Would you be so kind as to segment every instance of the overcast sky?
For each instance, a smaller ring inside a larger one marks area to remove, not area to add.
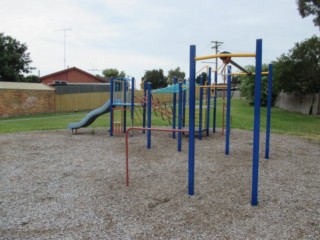
[[[295,0],[231,0],[227,1],[215,0],[204,0],[200,1],[186,0],[54,0],[1,0],[0,15],[0,31],[17,39],[22,43],[26,43],[32,60],[32,65],[38,69],[33,72],[37,76],[39,70],[41,76],[64,69],[64,31],[58,31],[64,29],[73,29],[66,31],[66,65],[70,67],[77,67],[94,74],[101,74],[101,70],[108,68],[116,68],[137,79],[138,83],[146,70],[163,69],[166,75],[170,69],[179,67],[189,75],[188,65],[189,47],[192,43],[197,45],[197,56],[208,55],[213,53],[211,41],[217,40],[223,42],[220,50],[236,53],[255,53],[255,42],[257,38],[263,38],[263,63],[269,63],[293,47],[295,42],[300,42],[314,35],[319,35],[319,29],[314,26],[311,17],[302,20],[297,10]],[[254,59],[236,59],[240,65],[254,64]],[[200,69],[205,63],[198,62],[196,69]]]

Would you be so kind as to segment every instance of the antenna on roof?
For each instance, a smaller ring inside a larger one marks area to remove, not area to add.
[[[55,30],[58,31],[63,31],[64,33],[64,69],[66,69],[66,31],[70,31],[73,29],[69,28],[64,28],[66,29]]]

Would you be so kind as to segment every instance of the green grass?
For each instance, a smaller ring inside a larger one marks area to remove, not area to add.
[[[82,113],[66,114],[44,114],[12,118],[0,119],[0,134],[7,133],[28,131],[43,130],[66,129],[67,125],[71,123],[80,121],[88,112],[80,112]],[[89,127],[95,127],[106,126],[109,122],[108,115],[104,115],[96,119],[96,121]]]
[[[80,112],[82,113],[64,114],[41,114],[29,116],[10,118],[4,118],[0,119],[0,134],[25,131],[42,130],[65,129],[69,123],[80,121],[88,112]],[[320,142],[320,116],[310,116],[297,113],[293,113],[281,110],[273,107],[271,115],[271,131],[274,133],[279,133],[300,136]],[[233,99],[231,107],[231,127],[240,129],[249,130],[253,130],[253,107],[248,105],[246,101],[239,99]],[[98,118],[89,128],[102,127],[108,127],[109,123],[109,113]],[[161,116],[152,115],[153,126],[170,126],[169,122],[162,120]],[[217,106],[217,127],[221,129],[222,121],[222,100],[220,99]],[[266,108],[261,108],[261,124],[262,132],[265,128],[266,122]],[[116,114],[116,118],[120,119],[120,116]],[[210,112],[211,118],[212,123],[212,112]]]

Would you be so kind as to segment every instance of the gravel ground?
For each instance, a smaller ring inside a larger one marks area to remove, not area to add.
[[[182,153],[176,152],[176,142],[166,133],[152,133],[152,150],[146,150],[146,137],[138,132],[130,140],[130,187],[125,186],[125,141],[123,136],[109,137],[103,128],[94,129],[80,129],[79,135],[72,135],[68,130],[31,132],[0,135],[0,239],[7,239],[320,239],[320,149],[319,144],[295,137],[271,134],[270,160],[263,159],[264,145],[263,133],[261,137],[261,151],[259,187],[259,205],[255,207],[250,206],[251,190],[252,145],[252,132],[237,130],[232,130],[231,135],[230,156],[224,156],[224,137],[217,133],[196,143],[196,162],[195,195],[191,197],[187,195],[188,139],[184,138]]]

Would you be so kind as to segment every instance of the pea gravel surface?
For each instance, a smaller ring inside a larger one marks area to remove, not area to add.
[[[137,131],[129,140],[129,168],[130,184],[126,187],[125,170],[125,136],[109,137],[105,128],[79,129],[77,136],[66,130],[48,131],[40,131],[0,135],[0,239],[320,239],[320,147],[319,143],[291,136],[271,134],[270,159],[264,160],[264,134],[261,133],[259,176],[259,204],[255,207],[251,206],[252,150],[252,132],[232,129],[231,133],[230,156],[224,155],[224,137],[219,129],[215,134],[196,141],[195,166],[195,195],[188,196],[188,139],[183,137],[182,152],[177,151],[177,143],[168,133],[152,132],[152,149],[146,149],[146,136]]]

